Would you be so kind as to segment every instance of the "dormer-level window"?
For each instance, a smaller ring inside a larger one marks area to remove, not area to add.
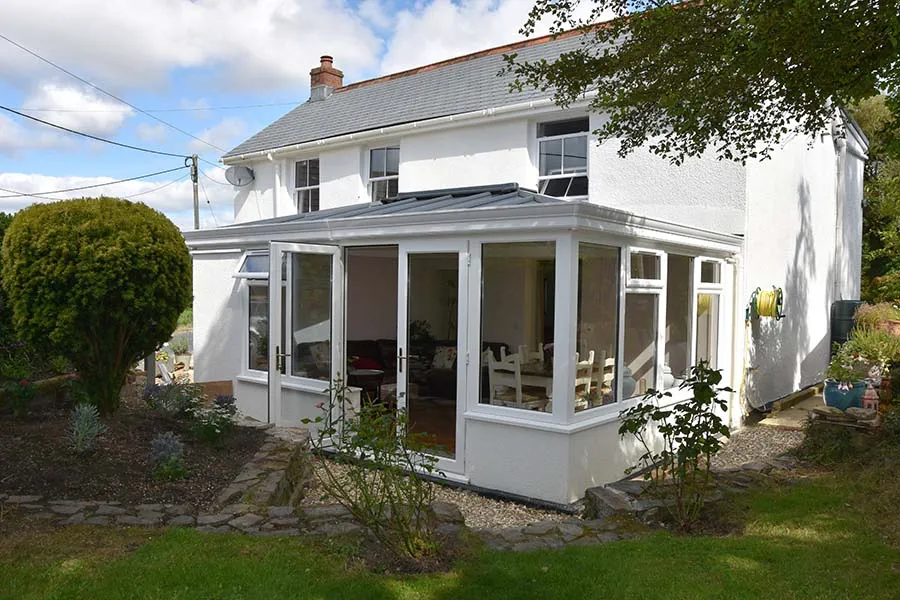
[[[399,179],[399,147],[385,147],[370,149],[369,164],[369,194],[372,202],[378,202],[397,195]]]
[[[561,197],[586,197],[588,193],[587,158],[589,118],[579,118],[538,124],[539,162],[539,192],[550,196]]]
[[[310,159],[295,162],[295,177],[294,181],[295,193],[295,199],[298,213],[305,213],[319,211],[319,185],[320,181],[319,170],[319,159]]]

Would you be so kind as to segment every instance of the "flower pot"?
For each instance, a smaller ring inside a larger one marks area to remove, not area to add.
[[[862,381],[854,382],[851,384],[846,384],[833,380],[827,379],[825,382],[824,395],[826,406],[834,407],[844,411],[851,407],[862,407],[862,398],[867,386],[866,382]]]

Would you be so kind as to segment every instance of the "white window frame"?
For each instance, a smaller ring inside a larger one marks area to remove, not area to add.
[[[662,387],[662,380],[665,352],[665,330],[667,279],[668,271],[667,252],[656,249],[633,246],[627,246],[622,249],[626,252],[625,265],[625,283],[623,287],[624,293],[622,297],[620,311],[620,354],[622,359],[617,366],[618,390],[621,391],[621,382],[626,365],[624,352],[625,348],[624,342],[626,329],[625,312],[628,294],[644,294],[657,296],[656,333],[656,361],[655,380],[651,386],[659,391]],[[660,273],[659,279],[653,279],[631,278],[632,253],[656,255],[659,259]],[[618,404],[641,398],[644,394],[639,392],[629,398],[625,398],[620,394]]]
[[[697,299],[699,294],[716,295],[719,300],[719,307],[716,358],[716,368],[725,369],[721,359],[722,347],[722,335],[725,330],[725,315],[728,311],[723,302],[725,294],[725,260],[704,256],[694,256],[694,271],[693,275],[694,281],[692,292],[692,314],[691,318],[692,324],[691,366],[696,365],[697,359],[698,335],[697,325],[698,307]],[[720,281],[717,283],[701,282],[701,270],[703,262],[711,262],[719,264]]]
[[[233,274],[233,277],[238,279],[257,280],[268,280],[268,271],[252,272],[242,272],[242,269],[251,256],[264,256],[268,257],[268,250],[249,250],[244,252]]]
[[[310,158],[293,161],[293,200],[296,204],[297,214],[301,214],[318,211],[320,207],[321,197],[321,191],[320,187],[321,181],[321,171],[319,171],[319,179],[320,183],[315,185],[298,185],[297,176],[297,167],[298,163],[316,161],[321,169],[321,165],[319,157],[310,157]],[[310,205],[309,210],[304,210],[301,202],[299,198],[299,192],[308,192],[312,190],[319,191],[319,197],[317,201],[317,205],[314,210]],[[309,168],[307,164],[307,173]]]
[[[373,183],[384,181],[397,180],[399,194],[399,172],[400,161],[399,157],[400,151],[400,144],[389,144],[387,145],[367,148],[366,153],[366,171],[367,177],[366,186],[370,201],[375,203],[374,187]],[[397,175],[388,175],[377,177],[372,177],[372,166],[371,162],[372,158],[372,152],[378,150],[388,150],[390,149],[396,149],[398,154],[398,171]]]
[[[243,299],[243,338],[242,365],[241,372],[245,374],[252,374],[258,376],[267,376],[268,370],[255,369],[250,367],[250,292],[251,288],[262,288],[268,290],[268,279],[262,279],[248,278],[244,286]],[[266,320],[268,323],[268,305],[267,310]],[[269,335],[268,328],[265,335]]]
[[[668,252],[665,260],[666,266],[663,296],[668,296],[668,257],[673,256],[688,257],[691,261],[690,283],[689,314],[688,351],[687,361],[689,370],[695,363],[696,337],[696,292],[699,273],[697,266],[700,258],[689,253]],[[668,305],[663,315],[663,319],[661,323],[662,335],[662,351],[661,364],[665,366],[665,332],[668,315]],[[663,391],[674,392],[678,387],[662,388],[662,372],[659,376],[659,389]],[[678,379],[679,374],[672,373]]]
[[[664,251],[648,248],[633,246],[627,246],[623,250],[627,252],[626,261],[626,286],[630,291],[643,290],[664,290],[667,274],[667,258],[668,254]],[[658,257],[660,266],[660,279],[632,278],[631,274],[632,270],[632,254],[643,254],[654,255]]]
[[[585,116],[584,120],[589,121],[586,131],[573,133],[542,137],[538,135],[541,125],[570,121],[581,120],[583,117],[575,117],[538,122],[535,132],[537,144],[537,157],[538,189],[539,193],[544,194],[544,190],[549,181],[557,179],[568,179],[573,180],[577,177],[585,177],[590,182],[589,172],[590,160],[590,151],[586,152],[584,170],[565,171],[563,166],[564,162],[564,155],[560,155],[560,173],[541,176],[541,143],[560,139],[564,150],[566,139],[584,137],[586,149],[590,148],[590,124],[589,117]],[[556,197],[577,200],[587,199],[589,195],[568,195],[568,190],[571,186],[571,180],[566,195]]]

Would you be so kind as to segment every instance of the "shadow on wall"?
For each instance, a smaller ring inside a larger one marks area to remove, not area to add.
[[[832,281],[834,267],[832,263],[824,279],[818,275],[816,265],[816,250],[811,211],[811,201],[808,182],[804,180],[798,188],[799,229],[795,238],[793,253],[786,267],[784,282],[784,319],[778,320],[764,317],[752,320],[749,335],[749,370],[746,383],[747,399],[752,406],[760,407],[794,391],[798,387],[820,380],[828,359],[829,350],[828,326],[824,331],[811,331],[810,323],[817,320],[810,317],[810,311],[824,311],[826,316],[831,302],[832,289],[828,282]],[[814,281],[825,282],[824,304],[820,298],[810,297],[810,284]]]

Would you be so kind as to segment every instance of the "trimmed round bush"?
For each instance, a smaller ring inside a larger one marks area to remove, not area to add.
[[[18,213],[7,230],[2,246],[2,283],[12,309],[14,327],[21,338],[50,355],[66,356],[78,370],[89,399],[105,414],[116,410],[129,367],[169,339],[180,314],[191,303],[191,259],[181,233],[167,217],[143,204],[104,196],[34,205]]]

